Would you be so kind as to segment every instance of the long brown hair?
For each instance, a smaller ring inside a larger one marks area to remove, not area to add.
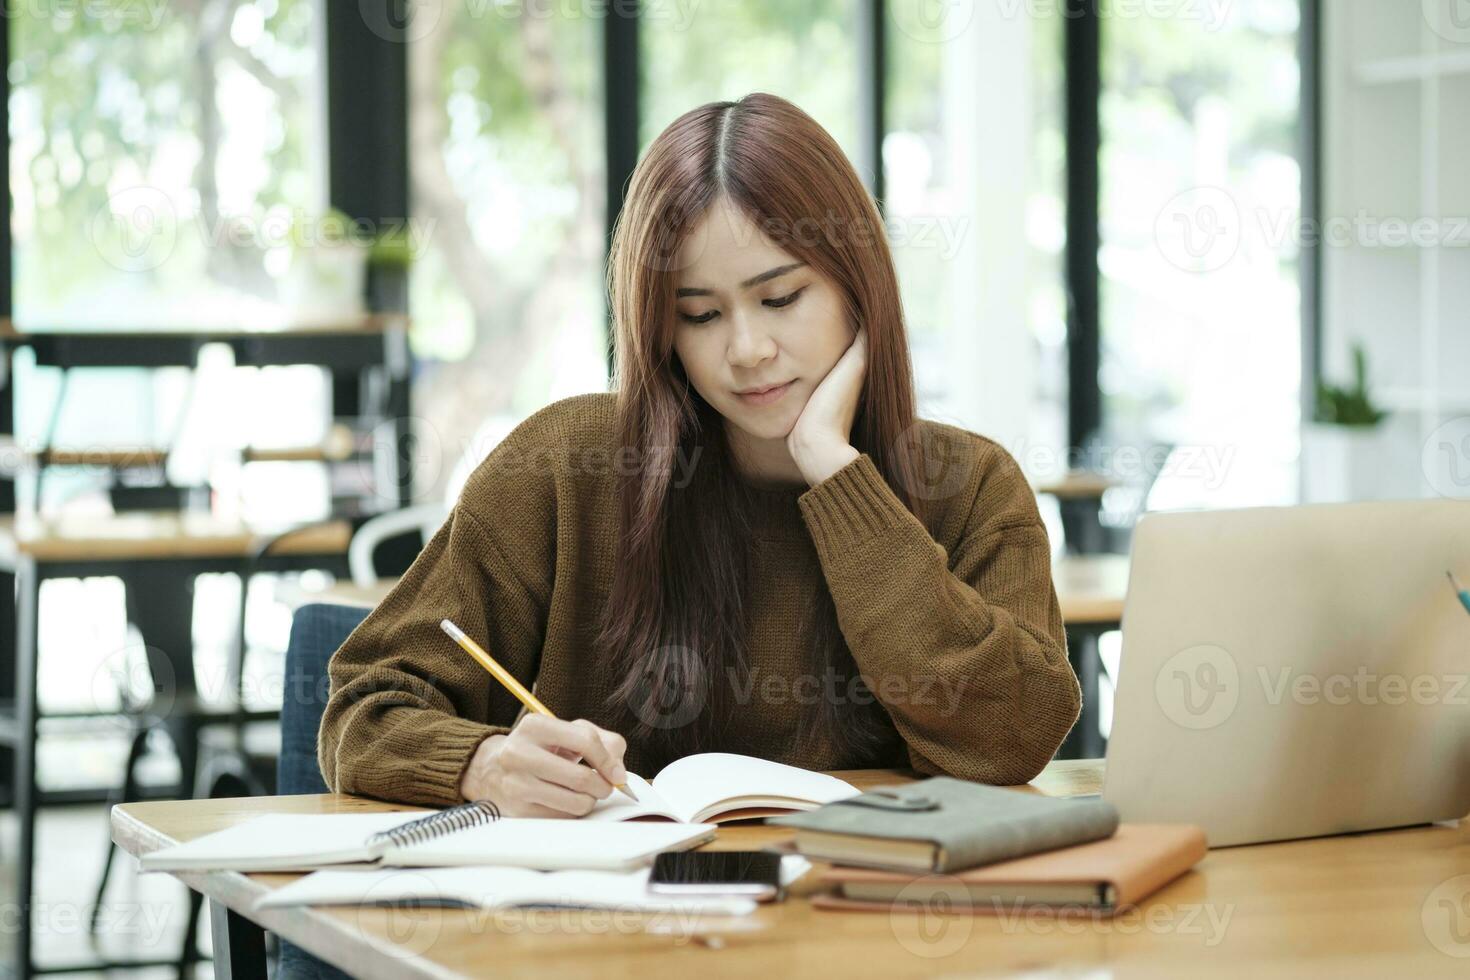
[[[632,175],[627,199],[616,222],[608,269],[608,289],[614,325],[619,443],[647,464],[620,474],[616,573],[597,644],[623,678],[609,698],[626,734],[659,766],[682,755],[715,746],[732,717],[733,697],[725,676],[748,676],[746,642],[751,490],[735,476],[722,417],[693,388],[673,351],[676,260],[682,241],[722,194],[781,248],[838,285],[850,324],[867,328],[868,364],[850,442],[868,455],[907,508],[920,517],[921,496],[910,492],[923,463],[916,432],[912,372],[896,275],[878,210],[833,137],[797,106],[771,94],[753,93],[735,102],[707,103],[679,117],[653,141]],[[867,706],[824,696],[803,720],[801,736],[852,766],[874,761],[894,737],[892,722],[870,696]],[[810,604],[811,670],[845,685],[858,670],[843,640],[830,594],[823,583]],[[696,462],[688,486],[674,487],[675,460]]]

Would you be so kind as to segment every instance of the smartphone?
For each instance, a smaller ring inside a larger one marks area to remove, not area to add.
[[[660,853],[655,858],[648,884],[650,892],[668,895],[748,896],[758,901],[774,900],[781,895],[780,870],[781,854],[760,851],[694,851]]]

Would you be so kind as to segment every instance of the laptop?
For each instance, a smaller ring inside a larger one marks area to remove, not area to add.
[[[1470,814],[1470,618],[1446,577],[1446,570],[1470,581],[1470,500],[1436,499],[1146,514],[1135,527],[1122,624],[1122,653],[1102,795],[1130,822],[1186,822],[1203,826],[1211,847],[1329,835],[1457,819]]]

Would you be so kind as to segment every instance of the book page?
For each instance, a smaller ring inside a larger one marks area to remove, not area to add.
[[[680,759],[666,766],[654,779],[655,788],[682,819],[688,822],[704,821],[727,811],[756,807],[804,810],[859,794],[859,789],[836,777],[758,758],[730,753],[702,753]]]
[[[680,822],[688,822],[668,800],[639,775],[629,772],[626,782],[628,786],[639,799],[635,802],[616,789],[608,798],[598,801],[592,810],[580,819],[600,821],[618,821],[646,817],[659,817]]]

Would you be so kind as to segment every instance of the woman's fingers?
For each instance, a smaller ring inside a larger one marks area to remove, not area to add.
[[[616,759],[621,766],[626,750],[626,741],[620,734],[593,726],[610,757]],[[626,768],[622,773],[626,779]]]
[[[531,771],[518,771],[511,777],[510,786],[516,798],[524,803],[536,804],[546,808],[558,816],[582,816],[589,812],[596,803],[596,799],[585,793],[574,791],[550,781]]]
[[[531,715],[523,719],[519,727],[524,729],[527,736],[538,745],[549,750],[558,749],[570,750],[599,772],[610,784],[623,783],[627,775],[622,760],[626,745],[621,736],[609,732],[584,719],[568,722],[540,715]]]
[[[540,778],[578,793],[586,794],[597,799],[606,798],[613,790],[613,786],[594,769],[563,757],[553,752],[545,752],[543,759],[535,760],[531,771]]]

